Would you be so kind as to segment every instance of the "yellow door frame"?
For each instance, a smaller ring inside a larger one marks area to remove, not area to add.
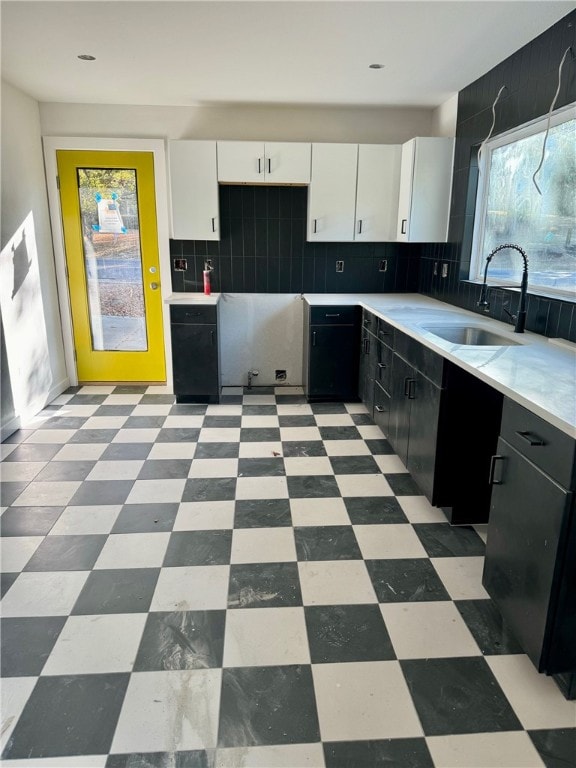
[[[166,155],[166,140],[159,138],[116,138],[85,136],[60,136],[44,136],[42,140],[52,239],[56,280],[56,291],[49,289],[49,298],[58,304],[60,309],[60,321],[63,343],[63,352],[58,352],[59,360],[57,365],[64,375],[59,377],[56,386],[62,391],[68,386],[78,385],[77,368],[75,358],[69,292],[66,269],[56,155],[59,149],[75,150],[90,150],[152,152],[154,156],[155,172],[156,218],[157,218],[161,287],[163,302],[163,327],[166,369],[166,386],[162,391],[172,393],[172,378],[169,306],[165,300],[171,293],[169,203]]]

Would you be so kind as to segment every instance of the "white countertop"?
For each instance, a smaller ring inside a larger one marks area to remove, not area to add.
[[[168,304],[192,304],[217,305],[222,294],[220,293],[213,293],[209,296],[199,292],[176,292],[165,297],[163,301]]]
[[[469,372],[571,436],[576,438],[576,351],[568,345],[558,344],[534,333],[515,334],[511,325],[417,294],[305,294],[304,299],[311,305],[359,305],[380,316],[390,324]],[[513,346],[472,346],[452,343],[426,330],[426,326],[451,326],[464,324],[488,329],[517,343]]]

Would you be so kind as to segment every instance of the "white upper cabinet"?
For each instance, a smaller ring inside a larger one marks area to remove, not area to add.
[[[169,166],[171,209],[171,237],[175,239],[192,240],[219,240],[219,207],[216,148],[216,141],[182,141],[169,141]]]
[[[309,193],[307,240],[312,241],[374,242],[379,241],[395,241],[396,234],[401,149],[399,145],[313,144],[312,155],[312,175]]]
[[[358,144],[313,143],[312,148],[312,167],[311,180],[308,197],[308,216],[307,241],[352,241],[355,221],[356,185]]]
[[[401,174],[398,213],[397,240],[407,242],[443,242],[447,241],[451,189],[454,146],[454,138],[417,137],[402,145]]]
[[[358,148],[358,162],[355,227],[354,232],[354,240],[358,242],[395,241],[396,235],[401,159],[401,145],[367,145],[361,144]]]
[[[311,144],[294,142],[274,142],[222,141],[218,143],[218,181],[228,183],[306,184],[310,183],[310,170]]]

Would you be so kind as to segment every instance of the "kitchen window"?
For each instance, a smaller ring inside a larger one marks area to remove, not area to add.
[[[516,243],[526,251],[529,261],[529,291],[576,298],[576,108],[572,106],[552,114],[543,165],[536,179],[542,194],[535,187],[532,177],[540,162],[547,123],[545,118],[497,137],[484,146],[480,161],[480,176],[477,201],[470,279],[482,280],[486,257],[496,246],[505,243]],[[513,250],[504,250],[492,261],[489,272],[489,282],[500,285],[519,284],[521,277],[522,261]]]

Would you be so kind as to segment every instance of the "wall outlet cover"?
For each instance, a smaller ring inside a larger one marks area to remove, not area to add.
[[[174,271],[186,271],[187,269],[187,260],[182,258],[175,258],[173,264],[174,262]]]
[[[342,260],[337,260],[336,263],[336,272],[338,273],[342,273],[344,270],[344,261]]]

